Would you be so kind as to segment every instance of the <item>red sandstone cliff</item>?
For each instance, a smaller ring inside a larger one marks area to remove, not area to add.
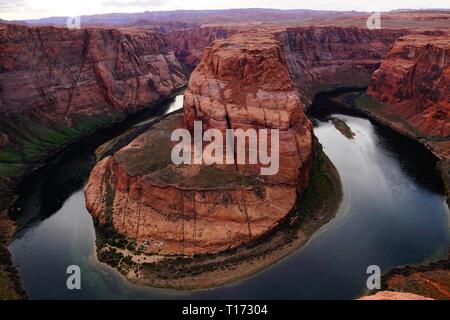
[[[405,34],[403,30],[369,30],[365,28],[345,27],[304,27],[299,28],[289,28],[279,33],[278,37],[282,43],[293,80],[305,104],[309,105],[316,93],[340,87],[364,87],[368,85],[372,74],[379,66],[381,62],[394,43],[397,38]]]
[[[177,29],[171,30],[166,33],[167,38],[174,51],[176,58],[182,63],[194,67],[199,63],[204,48],[209,46],[217,39],[221,39],[229,37],[233,33],[237,32],[236,28],[221,26],[194,26],[196,27],[181,29]]]
[[[201,62],[191,76],[184,100],[184,115],[188,127],[193,129],[193,121],[201,120],[206,128],[230,129],[263,128],[275,128],[280,130],[280,170],[278,174],[269,178],[274,181],[279,181],[283,183],[296,183],[299,176],[305,176],[301,169],[308,166],[311,157],[312,143],[312,125],[304,114],[304,107],[292,81],[281,43],[270,33],[253,31],[234,35],[228,39],[216,41],[213,46],[204,51]],[[255,170],[243,166],[239,170]],[[304,188],[303,184],[300,189]]]
[[[407,36],[399,39],[379,68],[374,74],[367,92],[371,96],[384,104],[383,113],[400,117],[407,122],[403,124],[404,129],[419,137],[423,136],[430,139],[441,138],[449,139],[450,133],[450,37],[446,36],[437,37],[421,35],[423,36]]]
[[[1,175],[8,176],[19,174],[17,170],[21,164],[25,164],[66,142],[80,137],[98,128],[169,96],[185,84],[186,80],[179,63],[166,39],[159,33],[125,29],[117,30],[92,28],[80,30],[49,27],[30,28],[22,26],[6,25],[0,27],[0,147],[3,151],[0,155]]]

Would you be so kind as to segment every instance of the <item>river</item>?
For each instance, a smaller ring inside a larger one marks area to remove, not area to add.
[[[316,102],[310,115],[315,121],[315,132],[326,153],[338,169],[343,185],[343,202],[335,218],[315,233],[305,246],[281,261],[249,278],[214,289],[185,292],[132,285],[116,270],[97,260],[95,249],[95,233],[92,220],[85,206],[83,186],[95,161],[93,153],[98,146],[131,127],[141,125],[182,107],[182,95],[160,106],[158,113],[143,113],[123,123],[101,131],[75,144],[48,160],[46,165],[23,182],[17,190],[19,198],[15,205],[21,213],[17,220],[21,226],[9,248],[27,294],[32,299],[224,299],[353,299],[364,292],[368,275],[366,271],[369,265],[378,265],[383,272],[397,266],[420,263],[446,256],[449,246],[449,213],[438,174],[435,168],[435,159],[420,145],[370,121],[365,117],[321,107],[326,106],[326,100]],[[77,264],[81,268],[82,290],[68,290],[66,286],[66,267]],[[330,116],[344,120],[355,134],[352,140],[340,133],[330,121]]]

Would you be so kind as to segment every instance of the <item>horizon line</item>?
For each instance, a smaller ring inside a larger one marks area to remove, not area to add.
[[[362,13],[368,13],[373,11],[347,10],[336,10],[318,9],[296,8],[285,9],[281,8],[247,7],[249,8],[232,8],[210,9],[185,9],[163,10],[148,10],[132,12],[115,12],[99,13],[76,15],[80,17],[87,17],[111,15],[121,15],[119,14],[128,15],[150,13],[159,13],[182,12],[208,12],[231,11],[259,10],[276,11],[298,11],[329,12],[343,13],[347,12]],[[401,12],[405,12],[409,11],[412,12],[437,11],[450,12],[450,8],[438,8],[431,7],[429,8],[400,8],[389,10],[379,10],[378,12],[384,13]],[[21,19],[15,19],[9,20],[0,18],[0,20],[14,22],[24,22],[51,19],[64,19],[70,17],[70,15],[60,15],[56,16],[45,16],[37,18]]]

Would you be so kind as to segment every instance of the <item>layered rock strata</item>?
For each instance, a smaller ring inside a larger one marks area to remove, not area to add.
[[[188,28],[171,30],[166,33],[166,36],[174,51],[175,55],[180,62],[193,68],[200,62],[203,49],[211,45],[215,40],[227,38],[238,31],[237,28],[222,26],[197,26]]]
[[[278,33],[278,37],[282,43],[293,80],[304,103],[309,106],[316,93],[343,87],[364,87],[369,84],[372,74],[380,65],[381,61],[385,57],[397,38],[407,33],[401,30],[371,30],[352,27],[299,27],[297,28],[288,28],[284,31]]]
[[[371,111],[386,121],[396,129],[424,142],[439,156],[446,159],[450,159],[450,36],[435,36],[417,35],[402,37],[397,41],[380,67],[374,74],[368,89],[367,94],[380,103],[372,103]]]

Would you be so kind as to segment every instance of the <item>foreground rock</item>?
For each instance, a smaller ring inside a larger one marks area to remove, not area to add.
[[[382,276],[381,283],[381,289],[386,290],[404,292],[408,292],[432,298],[438,300],[450,300],[450,251],[448,255],[445,259],[439,261],[418,265],[397,267],[397,268],[392,269]]]
[[[123,118],[129,113],[134,112],[168,97],[185,84],[186,80],[181,68],[165,38],[160,33],[131,30],[92,29],[74,30],[50,27],[29,28],[24,26],[4,25],[0,27],[0,170],[0,179],[4,179],[22,174],[23,169],[33,161],[57,148],[63,144],[92,132],[99,127],[106,125]]]
[[[253,241],[275,228],[295,206],[297,196],[307,185],[312,162],[313,146],[312,125],[303,112],[303,107],[292,83],[280,44],[272,35],[262,34],[234,35],[230,42],[218,41],[204,52],[201,62],[192,75],[184,102],[184,115],[174,115],[163,121],[114,155],[103,160],[94,169],[85,190],[88,210],[104,225],[111,225],[116,232],[136,241],[136,246],[146,253],[175,254],[192,254],[220,252]],[[280,171],[274,176],[259,176],[260,165],[229,165],[213,166],[199,165],[177,166],[171,164],[170,153],[173,144],[169,140],[173,129],[185,127],[192,129],[194,120],[201,120],[204,128],[216,128],[222,130],[229,128],[272,128],[280,130]]]
[[[230,26],[195,26],[187,28],[171,30],[166,33],[166,36],[174,51],[175,55],[180,62],[192,68],[194,68],[200,61],[203,49],[211,45],[215,40],[227,38],[239,30]]]
[[[370,296],[365,297],[358,299],[361,300],[434,300],[420,295],[409,293],[400,292],[386,291],[382,291]]]

